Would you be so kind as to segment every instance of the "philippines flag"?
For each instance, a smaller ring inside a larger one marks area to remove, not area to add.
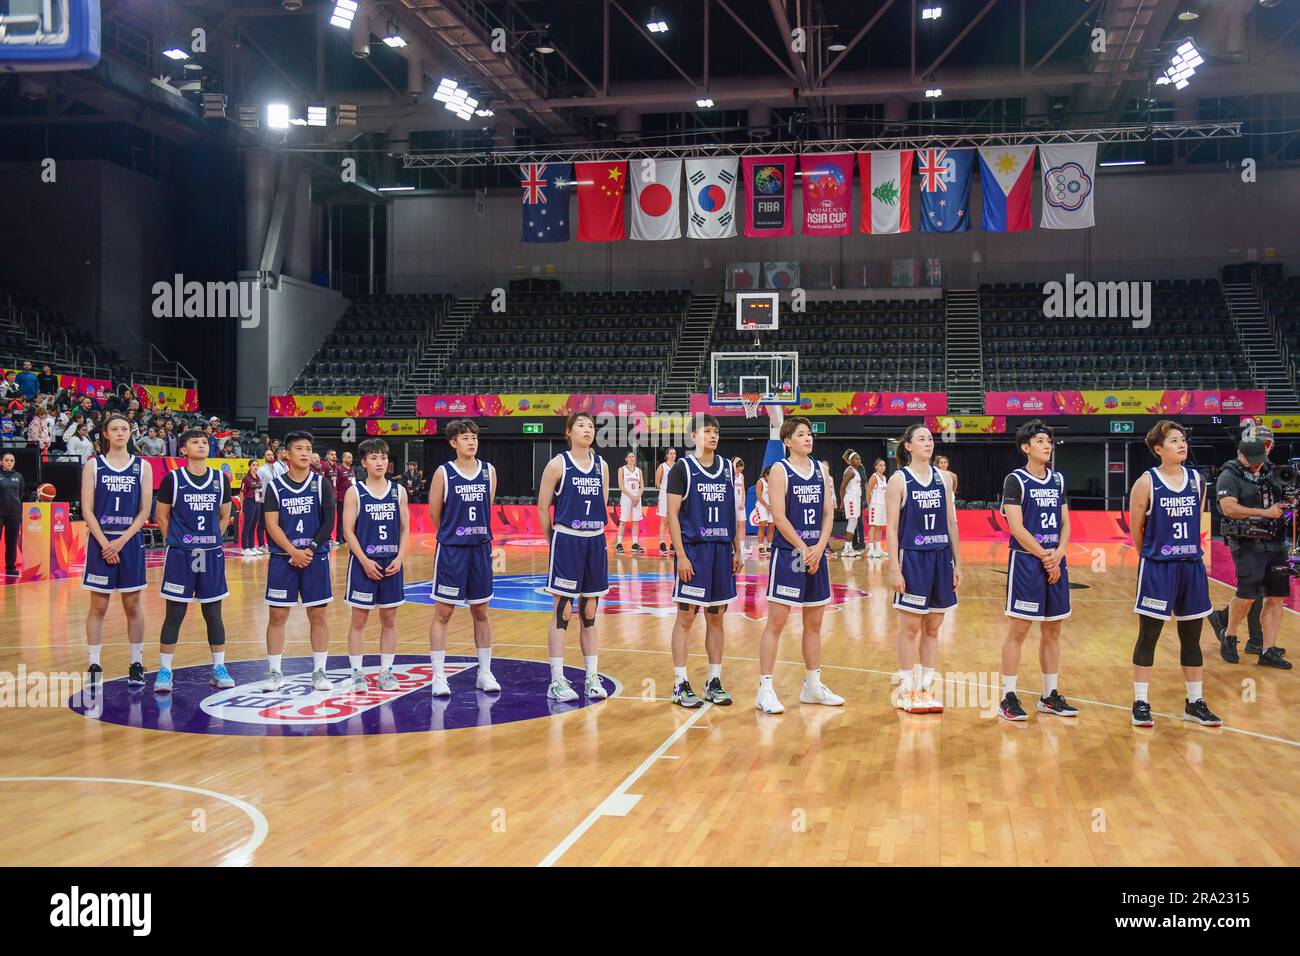
[[[1024,231],[1031,228],[1031,203],[1034,157],[1034,146],[1021,147],[985,147],[979,149],[983,205],[981,226],[985,231],[1004,232]]]
[[[921,181],[921,232],[949,232],[968,231],[970,220],[969,211],[970,189],[973,167],[973,150],[924,149],[918,153],[918,171]]]
[[[570,239],[568,186],[560,184],[571,180],[571,164],[523,164],[519,167],[522,190],[522,241],[532,243],[564,242]]]
[[[860,231],[864,233],[883,234],[911,231],[910,190],[914,150],[874,151],[859,154],[859,170],[864,194],[861,212]]]

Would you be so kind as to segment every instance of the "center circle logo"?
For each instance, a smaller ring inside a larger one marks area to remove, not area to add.
[[[75,695],[67,702],[71,710],[88,718],[120,725],[169,732],[250,736],[331,736],[427,732],[485,726],[556,716],[602,702],[585,697],[583,669],[565,666],[565,675],[579,695],[578,701],[563,703],[546,697],[551,671],[548,662],[495,658],[491,669],[503,690],[498,694],[476,690],[477,658],[448,656],[444,670],[452,696],[434,698],[428,689],[434,675],[427,656],[398,655],[392,669],[399,686],[390,692],[378,689],[379,657],[368,654],[364,668],[368,689],[354,695],[342,687],[351,670],[346,656],[331,657],[325,673],[335,686],[324,692],[311,688],[311,658],[285,659],[285,683],[278,692],[261,690],[267,667],[265,660],[235,661],[226,665],[237,686],[221,691],[210,686],[211,665],[175,668],[172,694],[155,694],[152,673],[144,688],[128,688],[125,677],[105,682],[98,694]],[[621,685],[602,674],[601,681],[611,697],[621,692]]]

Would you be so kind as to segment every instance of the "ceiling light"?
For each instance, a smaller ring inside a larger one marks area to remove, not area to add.
[[[921,20],[938,20],[942,15],[942,6],[924,7],[921,12]]]
[[[652,4],[650,14],[645,24],[650,33],[667,33],[669,28],[668,25],[659,15],[656,6]]]
[[[479,108],[474,111],[474,116],[485,117],[490,117],[495,115],[493,110],[489,108]]]
[[[1142,159],[1134,160],[1120,160],[1100,162],[1098,166],[1103,167],[1143,166],[1146,165],[1146,161]]]
[[[839,53],[847,50],[847,45],[839,35],[838,33],[832,33],[828,43],[826,49],[831,52]]]
[[[335,122],[337,126],[356,126],[358,117],[358,106],[355,104],[344,104],[340,103],[335,108]]]
[[[205,119],[225,119],[227,110],[227,99],[224,94],[216,93],[203,93],[202,98],[203,115]]]
[[[289,112],[289,108],[288,104],[282,103],[272,103],[267,105],[267,127],[273,129],[287,129],[290,124]]]
[[[350,28],[358,8],[358,3],[353,0],[337,0],[334,7],[330,20],[331,25],[342,28]]]
[[[1162,85],[1171,83],[1179,90],[1186,88],[1196,69],[1204,63],[1203,57],[1193,41],[1187,40],[1179,45],[1175,53],[1170,57],[1169,64],[1161,76],[1156,79],[1157,83]]]
[[[934,88],[925,90],[925,96],[928,98],[937,98],[942,96],[943,92],[941,88]]]
[[[695,100],[698,108],[710,108],[714,106],[714,101],[710,98],[706,97]]]
[[[309,106],[307,110],[307,125],[312,126],[323,127],[327,125],[327,107],[323,106]]]
[[[406,185],[401,186],[393,186],[377,187],[377,191],[382,192],[409,191],[415,190],[416,186]]]
[[[1178,14],[1178,18],[1180,21],[1189,22],[1199,18],[1199,14],[1191,9],[1186,9]]]
[[[391,48],[402,48],[408,45],[402,36],[390,28],[390,32],[383,37],[383,42]]]
[[[189,59],[189,53],[183,49],[176,45],[172,45],[167,49],[163,51],[163,55],[173,60],[184,60]]]
[[[246,103],[237,105],[237,113],[240,126],[247,129],[255,129],[259,127],[260,123],[258,107],[254,104],[249,104]]]

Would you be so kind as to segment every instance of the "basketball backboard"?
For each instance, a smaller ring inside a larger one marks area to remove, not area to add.
[[[99,0],[0,0],[0,72],[43,72],[91,68],[99,61],[101,40]]]
[[[710,403],[716,405],[740,405],[746,395],[756,395],[761,405],[793,405],[799,402],[798,369],[798,353],[793,351],[777,352],[752,351],[748,352],[716,352],[711,354]]]

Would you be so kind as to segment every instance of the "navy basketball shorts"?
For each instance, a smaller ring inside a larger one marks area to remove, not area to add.
[[[1213,611],[1208,589],[1208,575],[1200,559],[1159,561],[1144,559],[1140,560],[1139,566],[1135,612],[1162,620],[1194,619],[1209,615]]]
[[[431,595],[436,602],[459,605],[479,604],[489,601],[493,595],[492,543],[488,541],[473,545],[438,545],[435,555],[434,575]]]
[[[288,555],[272,552],[268,568],[265,600],[268,605],[279,607],[292,607],[299,603],[307,607],[322,605],[330,602],[333,597],[328,553],[322,551],[316,555],[306,567],[298,568],[292,567]]]
[[[206,549],[194,551],[169,546],[166,550],[162,588],[162,596],[169,601],[207,603],[224,599],[229,594],[226,580],[224,551],[220,548]]]
[[[894,592],[893,605],[896,609],[918,614],[941,613],[957,606],[957,596],[953,586],[954,563],[950,546],[938,549],[924,550],[900,549],[900,559],[905,588],[903,593]]]
[[[704,542],[683,542],[683,553],[693,566],[693,576],[689,582],[683,582],[677,574],[679,557],[674,554],[674,585],[672,599],[676,602],[707,607],[726,605],[737,596],[735,576],[732,568],[733,548],[729,541],[708,541]]]
[[[1061,575],[1055,584],[1049,584],[1047,573],[1040,560],[1027,552],[1013,549],[1009,552],[1005,616],[1036,621],[1052,621],[1067,618],[1071,613],[1067,567],[1064,557],[1060,565]]]
[[[345,594],[345,603],[354,608],[367,609],[396,607],[404,602],[404,567],[393,574],[377,580],[368,577],[354,556],[350,556]],[[381,568],[386,568],[392,561],[391,557],[377,562]]]
[[[831,599],[828,552],[824,554],[816,572],[811,574],[801,564],[801,556],[791,548],[776,547],[770,560],[767,598],[768,602],[805,607],[828,605]]]
[[[83,577],[83,587],[94,592],[110,594],[117,592],[132,592],[142,590],[147,586],[146,577],[145,549],[142,536],[138,533],[128,540],[119,554],[119,564],[109,565],[103,559],[100,546],[93,536],[87,536],[87,553]]]
[[[574,597],[600,596],[608,592],[608,546],[603,532],[592,536],[584,536],[565,532],[556,527],[552,533],[548,577],[547,592],[557,596]]]

